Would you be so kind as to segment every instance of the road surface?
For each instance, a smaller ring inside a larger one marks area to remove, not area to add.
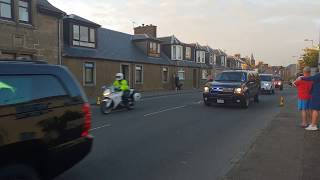
[[[132,111],[123,110],[107,115],[101,115],[97,107],[93,107],[93,116],[92,133],[95,137],[92,152],[80,163],[56,179],[59,180],[182,180],[214,180],[225,175],[235,162],[239,160],[261,132],[280,111],[279,102],[280,91],[275,95],[262,95],[260,104],[253,104],[246,110],[235,107],[207,107],[203,105],[201,93],[194,93],[148,98],[137,104],[136,109]],[[293,98],[293,90],[287,89],[280,93],[287,99]]]

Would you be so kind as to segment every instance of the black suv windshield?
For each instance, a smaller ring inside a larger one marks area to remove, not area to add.
[[[263,76],[260,76],[262,82],[263,81],[272,81],[272,76],[265,75],[261,75]]]
[[[224,73],[219,74],[216,79],[216,81],[233,81],[237,82],[246,81],[247,77],[246,79],[246,73],[242,72],[222,72]]]

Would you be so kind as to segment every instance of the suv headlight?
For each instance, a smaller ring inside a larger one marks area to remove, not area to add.
[[[234,91],[235,94],[242,94],[243,93],[243,89],[241,88],[235,88]]]
[[[209,93],[209,89],[210,91],[209,87],[204,87],[204,93]]]

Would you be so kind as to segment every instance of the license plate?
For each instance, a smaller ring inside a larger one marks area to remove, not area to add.
[[[222,99],[217,99],[217,103],[220,104],[224,104],[224,100]]]

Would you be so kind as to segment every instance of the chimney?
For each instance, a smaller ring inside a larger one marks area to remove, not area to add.
[[[157,38],[157,26],[151,25],[153,24],[148,25],[142,24],[142,26],[135,27],[134,29],[134,33],[135,35],[140,34],[146,34],[151,37],[156,38]]]

